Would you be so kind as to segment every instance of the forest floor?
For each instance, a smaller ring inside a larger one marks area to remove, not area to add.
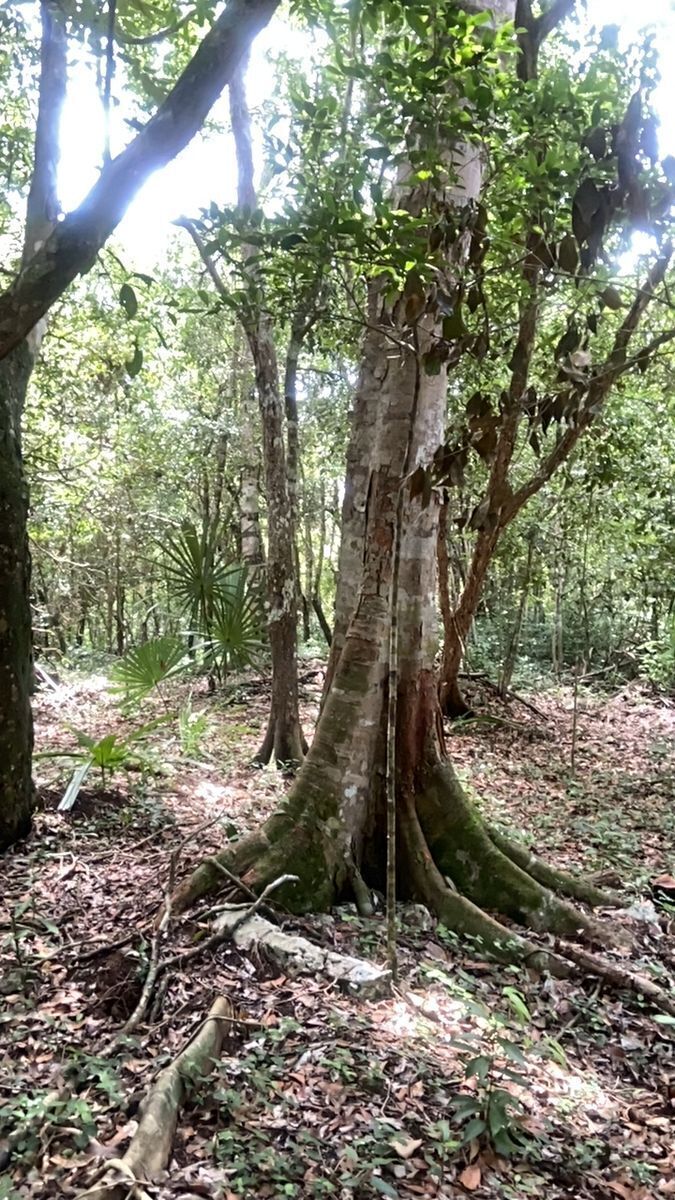
[[[142,744],[145,770],[121,771],[100,783],[92,771],[71,813],[55,813],[74,763],[49,757],[36,760],[40,805],[32,838],[4,858],[0,922],[0,1197],[79,1196],[101,1162],[120,1156],[135,1127],[139,1096],[191,1036],[218,993],[231,998],[243,1019],[210,1080],[194,1092],[179,1121],[170,1173],[147,1193],[159,1200],[301,1198],[529,1197],[638,1200],[675,1195],[675,1021],[593,981],[552,981],[485,962],[478,947],[459,942],[416,905],[401,908],[401,983],[385,998],[366,1000],[344,995],[324,977],[294,979],[229,943],[168,973],[147,1021],[127,1037],[118,1032],[139,998],[156,913],[167,887],[172,856],[180,877],[209,850],[248,831],[273,809],[288,784],[280,772],[250,767],[269,701],[264,683],[252,678],[213,697],[196,687],[182,721],[159,725]],[[653,973],[667,988],[674,960],[670,926],[675,907],[652,904],[650,885],[675,873],[675,706],[632,684],[613,695],[579,695],[574,771],[571,767],[573,694],[565,689],[526,697],[537,709],[482,698],[497,719],[471,721],[451,736],[452,757],[491,819],[509,826],[553,863],[590,873],[607,872],[643,906],[632,967]],[[75,728],[97,739],[113,732],[121,739],[142,722],[121,717],[102,676],[71,677],[36,697],[37,751],[73,750]],[[384,963],[383,917],[361,920],[349,904],[329,915],[286,923],[315,941]],[[164,951],[167,955],[205,935],[207,902],[171,923]],[[306,664],[303,679],[304,722],[309,729],[316,717],[322,680],[319,662]],[[176,686],[164,700],[143,707],[143,721],[187,702],[187,691]],[[491,1133],[501,1125],[515,1144],[510,1154],[497,1153]]]

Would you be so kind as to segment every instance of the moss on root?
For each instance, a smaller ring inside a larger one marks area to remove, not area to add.
[[[561,869],[554,868],[529,850],[523,845],[510,839],[495,828],[489,827],[487,831],[490,838],[498,849],[542,885],[557,893],[587,904],[591,907],[625,907],[625,900],[618,895],[595,886],[587,880],[578,877]]]
[[[449,930],[475,940],[486,953],[497,960],[511,964],[520,963],[540,971],[547,970],[559,977],[567,977],[570,973],[569,967],[562,958],[531,942],[506,926],[448,885],[442,875],[430,851],[412,802],[401,815],[402,848],[405,865],[414,893],[438,918]]]
[[[340,840],[330,821],[321,824],[297,818],[293,807],[274,813],[258,831],[238,843],[203,861],[176,890],[172,899],[172,909],[177,912],[183,911],[204,896],[217,892],[228,886],[228,874],[241,881],[248,892],[258,893],[285,873],[297,876],[297,882],[285,884],[275,892],[275,902],[290,912],[325,911],[334,904],[348,871],[348,866],[335,855]]]
[[[482,909],[503,915],[533,929],[570,937],[581,936],[604,944],[615,939],[611,931],[556,895],[504,853],[492,839],[449,764],[440,763],[430,771],[415,801],[421,828],[431,854],[442,874],[450,878],[460,893]]]

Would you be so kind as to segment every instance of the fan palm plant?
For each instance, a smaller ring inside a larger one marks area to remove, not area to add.
[[[185,521],[180,530],[168,535],[163,542],[167,577],[170,590],[189,617],[192,627],[207,631],[212,615],[215,597],[224,586],[227,570],[218,553],[214,539],[206,532],[200,535],[193,523]]]
[[[220,588],[214,595],[210,624],[207,634],[207,651],[222,678],[232,670],[240,670],[255,663],[262,649],[263,606],[259,587],[251,578],[245,565],[233,564],[226,568]]]
[[[202,637],[206,663],[221,680],[228,672],[252,665],[262,648],[263,607],[259,585],[244,564],[226,564],[218,549],[217,542],[212,533],[200,534],[192,523],[185,521],[179,531],[173,533],[165,539],[166,568],[169,587],[191,622],[191,630]]]

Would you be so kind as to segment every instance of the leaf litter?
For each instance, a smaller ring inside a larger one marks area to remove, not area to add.
[[[504,1197],[509,1200],[532,1196],[634,1200],[675,1195],[675,1056],[672,1024],[600,984],[540,979],[484,961],[480,948],[454,938],[417,905],[401,906],[401,982],[385,1000],[356,1001],[322,978],[291,979],[258,953],[244,954],[229,943],[170,972],[144,1024],[132,1036],[118,1036],[140,993],[171,855],[179,853],[180,874],[228,837],[242,836],[273,809],[287,785],[281,774],[249,766],[266,715],[267,695],[257,682],[244,679],[226,695],[192,695],[192,707],[209,722],[204,747],[183,748],[168,725],[149,739],[157,771],[118,773],[102,786],[92,779],[66,817],[55,813],[69,770],[56,759],[37,759],[39,804],[34,835],[5,857],[1,906],[0,1197],[78,1196],[98,1162],[117,1159],[135,1130],[140,1100],[153,1077],[178,1053],[218,993],[230,997],[242,1018],[211,1080],[193,1095],[179,1121],[170,1171],[149,1193],[158,1200],[267,1197]],[[567,691],[536,696],[537,715],[510,708],[508,722],[478,722],[453,732],[452,753],[491,820],[506,823],[557,865],[603,874],[653,907],[654,920],[640,924],[639,962],[666,984],[673,966],[668,884],[675,871],[675,709],[633,686],[614,696],[583,695],[577,716],[575,771],[571,771],[572,699]],[[135,724],[112,705],[102,677],[70,681],[36,700],[38,750],[72,749],[71,724],[95,737],[128,734]],[[287,927],[333,949],[385,961],[383,914],[364,921],[348,904],[329,914],[286,921]],[[168,953],[194,945],[208,930],[207,901],[171,924]],[[316,717],[321,679],[311,675],[304,694],[306,725]]]

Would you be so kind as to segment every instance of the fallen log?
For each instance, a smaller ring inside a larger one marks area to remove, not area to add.
[[[110,1160],[103,1168],[103,1172],[86,1191],[80,1194],[79,1200],[124,1200],[131,1195],[136,1200],[144,1200],[148,1196],[142,1184],[156,1179],[169,1163],[179,1110],[186,1094],[195,1081],[208,1075],[214,1061],[220,1057],[223,1040],[235,1016],[231,1001],[218,997],[206,1018],[178,1056],[158,1074],[141,1105],[138,1127],[122,1158]]]

